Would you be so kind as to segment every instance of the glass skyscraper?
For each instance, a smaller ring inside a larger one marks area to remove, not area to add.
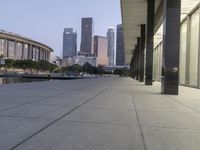
[[[122,24],[118,25],[117,26],[117,33],[116,48],[116,66],[124,66],[125,64],[125,55],[124,46],[123,37]]]
[[[76,56],[77,48],[77,33],[75,32],[73,32],[73,28],[66,28],[64,29],[63,38],[63,58],[66,58]]]
[[[114,45],[115,37],[114,28],[113,27],[109,27],[108,30],[107,34],[108,44],[108,54],[109,62],[109,66],[114,66]]]
[[[80,51],[87,54],[91,54],[92,52],[93,44],[92,40],[93,41],[92,37],[93,35],[93,19],[91,18],[82,18],[81,34],[81,44]]]

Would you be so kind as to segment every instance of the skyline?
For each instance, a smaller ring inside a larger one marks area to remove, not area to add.
[[[78,50],[80,49],[81,27],[81,18],[86,17],[92,17],[94,20],[94,35],[98,35],[105,36],[109,26],[113,26],[116,32],[116,26],[121,23],[121,19],[120,2],[115,0],[111,0],[107,1],[105,0],[99,1],[83,0],[85,1],[75,0],[70,0],[68,1],[60,0],[59,3],[53,0],[49,1],[45,0],[41,1],[37,0],[27,2],[26,0],[12,1],[10,0],[1,2],[2,6],[1,10],[0,19],[2,20],[0,23],[0,28],[7,31],[16,33],[21,35],[43,43],[49,46],[54,49],[56,55],[61,56],[62,50],[62,37],[64,28],[72,28],[77,31],[78,37],[77,36],[78,42],[77,41]],[[73,11],[77,9],[79,11]]]

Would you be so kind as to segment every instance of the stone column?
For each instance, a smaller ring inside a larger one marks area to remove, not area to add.
[[[23,61],[24,57],[24,43],[22,41],[22,53],[21,58]]]
[[[146,60],[145,75],[146,73],[145,78],[145,85],[152,85],[153,75],[152,76],[153,70],[153,50],[154,34],[154,18],[155,4],[155,0],[148,0],[147,9],[147,32],[146,49]]]
[[[9,46],[10,44],[8,39],[6,43],[8,44],[6,44],[7,46],[7,57],[9,60]]]
[[[41,54],[41,49],[42,48],[38,47],[38,60],[41,60],[40,56]]]
[[[8,58],[8,43],[7,39],[4,39],[4,46],[3,51],[3,55],[5,59]]]
[[[140,56],[141,44],[140,43],[141,39],[139,36],[137,39],[137,79],[139,82],[140,76],[140,58],[141,60]]]
[[[17,52],[17,43],[19,42],[15,41],[14,42],[14,55],[13,57],[14,61],[17,57],[16,58]]]
[[[145,29],[145,25],[141,25],[141,29],[140,30],[141,32],[140,37],[141,35],[140,42],[140,52],[139,50],[140,62],[139,63],[140,67],[138,68],[140,68],[139,72],[140,70],[139,74],[140,74],[139,78],[139,82],[144,82],[144,56],[145,42],[145,34],[146,36]]]
[[[130,65],[130,74],[133,79],[134,77],[134,72],[133,74],[134,70],[134,50],[133,53]]]
[[[31,61],[33,57],[31,56],[33,55],[32,50],[33,48],[31,44],[29,45],[28,54],[29,58]]]
[[[47,61],[51,60],[50,59],[50,57],[48,56],[50,56],[48,51],[47,54]]]
[[[169,94],[178,95],[179,77],[179,50],[180,44],[179,46],[180,38],[180,16],[181,0],[164,0],[164,16],[163,45],[163,64],[162,68],[163,72],[163,77],[161,85],[162,89],[161,89],[163,94]]]
[[[136,78],[137,74],[136,76],[137,64],[137,45],[135,45],[134,58],[134,76],[135,80]]]

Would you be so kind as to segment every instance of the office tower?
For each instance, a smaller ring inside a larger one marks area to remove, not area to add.
[[[71,28],[66,28],[64,29],[63,38],[63,58],[66,58],[76,56],[77,48],[77,33],[72,31],[74,30]]]
[[[92,40],[93,35],[93,19],[91,18],[82,18],[81,36],[81,42],[80,51],[87,54],[89,53],[90,54],[92,53],[93,43],[92,45],[93,41],[92,43],[93,39]]]
[[[114,45],[115,37],[114,28],[113,27],[109,27],[108,30],[107,34],[108,44],[108,52],[109,66],[114,66]]]
[[[97,65],[100,66],[107,66],[108,64],[108,56],[107,58],[108,54],[107,56],[108,48],[108,39],[106,37],[98,36],[94,36],[94,53],[97,58]]]
[[[117,25],[117,33],[116,48],[116,66],[124,66],[125,64],[125,57],[124,46],[123,37],[123,33],[122,29],[123,29],[121,24],[119,25]]]

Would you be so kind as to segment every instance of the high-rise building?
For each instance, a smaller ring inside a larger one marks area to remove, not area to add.
[[[114,45],[115,37],[114,28],[113,27],[109,27],[108,30],[107,34],[108,44],[108,52],[109,66],[114,66]]]
[[[108,57],[107,53],[108,51],[108,39],[106,37],[98,36],[94,36],[94,53],[97,58],[97,65],[102,66],[107,66],[108,64]]]
[[[63,58],[66,58],[75,56],[77,51],[77,33],[75,32],[73,32],[73,28],[66,28],[64,29],[63,38]]]
[[[124,46],[123,37],[123,33],[122,28],[123,30],[122,24],[118,25],[117,26],[117,33],[116,48],[116,66],[124,66],[125,64],[125,53]]]
[[[93,38],[93,19],[91,18],[82,18],[81,36],[81,42],[80,51],[84,53],[88,53],[91,54],[92,52],[93,44],[92,40],[93,42],[92,36]]]

